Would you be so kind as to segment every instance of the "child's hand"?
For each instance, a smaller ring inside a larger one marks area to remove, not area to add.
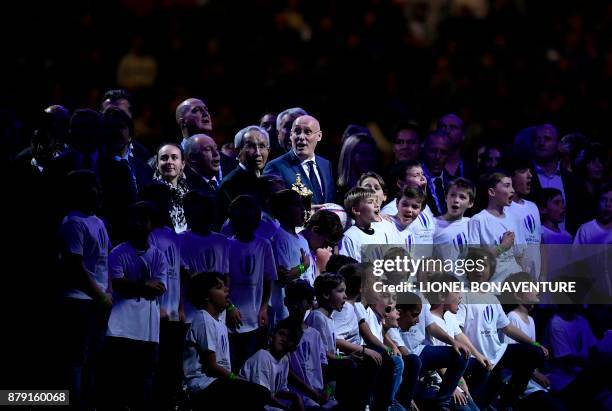
[[[453,393],[453,398],[455,403],[462,406],[467,404],[467,398],[465,394],[458,389],[457,387]]]
[[[310,266],[310,257],[308,254],[307,255],[303,249],[300,249],[301,255],[300,261],[304,266],[305,269],[308,269]]]
[[[469,358],[470,354],[470,350],[468,346],[463,343],[459,341],[455,340],[454,343],[453,347],[456,352]]]
[[[160,308],[160,319],[165,320],[163,319],[168,319],[169,316],[167,310],[163,308]]]
[[[234,309],[228,312],[227,313],[226,318],[226,322],[229,328],[235,329],[239,329],[242,325],[242,320],[240,311],[238,308],[234,308]]]
[[[535,371],[533,375],[534,378],[536,382],[537,382],[545,388],[549,388],[551,384],[549,378],[545,375],[538,371]]]
[[[476,360],[484,367],[489,370],[490,370],[493,368],[493,364],[485,357],[481,355],[477,355],[479,356],[476,356]]]
[[[503,234],[502,239],[500,244],[502,248],[506,251],[512,248],[514,244],[515,239],[515,235],[513,231],[508,231]]]
[[[367,357],[373,360],[376,364],[380,366],[382,363],[382,355],[377,352],[371,349],[367,348],[365,348],[363,352],[364,353],[364,357]]]
[[[392,350],[392,354],[398,356],[402,357],[402,354],[398,347],[395,345],[393,345]]]
[[[546,359],[549,359],[549,352],[544,346],[540,345],[540,347],[542,350]]]
[[[186,320],[186,318],[184,310],[185,309],[179,308],[178,314],[179,316],[179,321],[184,323]]]
[[[260,327],[264,327],[267,326],[268,322],[268,309],[267,305],[265,305],[260,308],[258,316],[258,323]]]
[[[109,309],[112,308],[113,301],[112,297],[112,293],[104,292],[100,294],[100,298],[99,301],[103,308]]]
[[[165,285],[160,281],[156,279],[151,279],[144,283],[144,297],[148,299],[153,299],[158,296],[162,295],[166,290]]]

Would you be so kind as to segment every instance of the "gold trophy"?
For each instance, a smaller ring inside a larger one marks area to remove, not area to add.
[[[313,194],[311,190],[302,183],[300,174],[296,174],[296,178],[295,183],[292,184],[292,190],[296,191],[301,196],[305,209],[304,218],[304,222],[308,221],[312,214],[311,206]]]

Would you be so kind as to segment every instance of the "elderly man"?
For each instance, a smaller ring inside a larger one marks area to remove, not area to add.
[[[184,150],[186,149],[186,139],[197,134],[201,134],[212,135],[212,120],[207,106],[202,100],[195,98],[188,98],[179,104],[176,109],[176,120],[181,132],[183,139],[181,144]],[[220,156],[220,168],[218,180],[221,181],[223,177],[229,173],[235,168],[237,164],[235,160],[219,152]]]
[[[335,194],[335,186],[330,162],[324,158],[315,154],[316,147],[323,135],[318,120],[310,115],[302,115],[295,120],[292,127],[290,137],[292,147],[290,151],[269,163],[264,170],[264,174],[276,174],[282,177],[289,188],[295,182],[297,173],[301,176],[302,181],[313,193],[312,204],[321,204],[329,202],[333,202]]]
[[[276,128],[277,132],[278,142],[281,148],[284,152],[290,151],[292,147],[290,137],[291,132],[294,121],[300,116],[307,115],[306,111],[299,107],[293,107],[295,108],[290,108],[283,111],[277,116],[276,121]]]
[[[258,178],[261,174],[267,161],[270,145],[269,137],[266,131],[259,126],[251,125],[240,130],[235,136],[234,142],[235,148],[238,153],[239,163],[237,167],[224,178],[219,190],[219,200],[221,214],[227,210],[232,200],[239,195],[246,194],[258,197]]]
[[[218,179],[220,166],[220,153],[214,140],[209,136],[205,134],[197,134],[185,140],[184,145],[184,153],[187,166],[184,171],[188,186],[192,189],[197,189],[212,194],[216,193],[219,187],[220,183]]]

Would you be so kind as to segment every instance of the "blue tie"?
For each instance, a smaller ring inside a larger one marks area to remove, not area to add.
[[[323,204],[324,200],[322,189],[316,174],[314,167],[314,161],[311,160],[307,162],[309,171],[309,175],[308,176],[313,188],[313,202],[316,204]]]

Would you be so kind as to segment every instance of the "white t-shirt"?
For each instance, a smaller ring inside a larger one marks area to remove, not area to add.
[[[571,234],[562,229],[558,232],[552,230],[542,225],[542,244],[546,244],[544,254],[542,255],[543,263],[543,268],[547,271],[543,272],[547,281],[553,281],[564,274],[571,261],[572,249],[571,245],[573,241]]]
[[[518,313],[512,310],[508,315],[508,317],[510,324],[518,328],[522,331],[534,341],[537,341],[536,337],[535,324],[533,318],[530,316],[528,316],[528,323],[525,323]],[[545,388],[532,379],[530,379],[525,391],[522,396],[526,396],[537,391],[547,391]],[[505,335],[504,338],[506,343],[511,344],[517,344],[518,342],[509,337],[510,336]]]
[[[113,304],[108,323],[107,336],[122,337],[140,341],[159,342],[160,312],[160,297],[150,301],[142,297],[138,298],[127,298],[115,291],[113,298]],[[160,280],[165,286],[167,283],[167,274],[168,268],[164,254],[154,246],[150,246],[146,251],[136,250],[129,242],[124,242],[112,250],[109,256],[109,274],[112,279],[125,278],[134,282],[145,282],[151,279]]]
[[[443,318],[436,315],[432,313],[432,317],[435,323],[441,328],[450,336],[454,338],[462,333],[457,320],[456,315],[448,311],[447,310],[444,314]],[[445,342],[439,340],[428,333],[427,337],[429,345],[436,346],[448,346]]]
[[[384,227],[384,230],[377,229],[372,225],[370,234],[355,226],[350,227],[345,233],[340,243],[340,248],[339,253],[353,258],[362,263],[362,246],[372,245],[374,247],[368,247],[363,250],[364,255],[368,260],[381,259],[384,255],[384,247],[377,246],[392,244],[400,244],[402,243],[395,232],[391,231],[391,225],[380,222],[379,227]]]
[[[366,315],[365,320],[369,327],[373,335],[382,343],[384,342],[383,329],[383,325],[377,314],[373,311],[371,307],[366,308]],[[360,345],[367,344],[361,337]]]
[[[464,333],[469,339],[477,350],[481,353],[494,364],[498,363],[504,354],[508,344],[499,340],[498,329],[504,328],[510,323],[497,298],[491,294],[482,294],[481,296],[483,301],[488,300],[488,304],[460,304],[457,319],[459,323],[464,329]]]
[[[343,306],[342,311],[335,311],[332,313],[332,317],[334,328],[336,338],[345,340],[351,343],[359,345],[361,340],[359,332],[359,324],[353,304],[347,301]]]
[[[310,256],[310,250],[307,240],[300,234],[292,234],[281,228],[280,228],[272,238],[271,243],[275,259],[275,263],[277,267],[283,267],[287,269],[293,268],[301,263],[301,250],[304,251],[305,256]],[[272,285],[270,303],[271,307],[270,320],[271,325],[289,316],[289,312],[284,304],[285,288],[276,281]],[[301,278],[307,281],[312,285],[314,284],[314,263],[311,261],[307,270],[302,274]]]
[[[589,349],[598,343],[587,321],[584,317],[577,315],[569,321],[564,319],[558,315],[554,315],[550,324],[550,335],[551,353],[554,358],[560,358],[570,355],[578,356],[585,360],[589,357]],[[573,371],[562,368],[553,368],[548,376],[551,382],[551,386],[553,390],[558,391],[566,387],[582,371],[582,367],[574,367]]]
[[[224,274],[229,272],[229,240],[223,235],[215,232],[211,232],[206,236],[201,235],[189,230],[179,234],[181,265],[192,275],[202,272],[217,272]],[[191,322],[196,310],[186,298],[184,307],[186,320],[187,323]]]
[[[87,215],[78,211],[71,211],[63,220],[60,229],[60,235],[62,243],[62,253],[68,253],[82,256],[84,266],[88,274],[96,283],[100,289],[106,291],[108,288],[109,275],[108,268],[108,256],[110,245],[110,241],[103,221],[94,215]],[[75,288],[66,291],[65,296],[70,298],[91,300],[92,298],[84,292]]]
[[[504,232],[511,231],[515,233],[515,246],[502,254],[497,256],[497,266],[496,271],[491,277],[490,282],[503,283],[506,278],[511,274],[518,272],[523,271],[521,267],[517,262],[516,258],[522,254],[522,248],[517,244],[521,244],[521,232],[516,224],[515,218],[506,214],[502,217],[496,217],[486,210],[482,210],[481,212],[472,217],[468,223],[468,241],[470,245],[477,245],[490,247],[494,247],[500,245]]]
[[[434,247],[433,254],[436,258],[455,260],[460,257],[466,257],[468,246],[468,223],[471,218],[463,217],[454,221],[448,221],[438,217],[435,219],[436,227],[433,238]]]
[[[430,311],[430,305],[424,297],[420,295],[422,302],[423,302],[421,311],[419,315],[419,322],[407,331],[403,331],[400,333],[405,344],[412,354],[420,355],[426,345],[430,345],[427,339],[427,334],[426,330],[428,326],[435,322]]]
[[[319,332],[325,347],[325,351],[335,355],[336,351],[336,338],[333,320],[324,315],[320,310],[312,310],[307,317],[305,321],[305,324],[315,329]]]
[[[283,391],[288,391],[287,385],[289,369],[289,358],[285,355],[280,359],[276,359],[268,350],[260,349],[244,363],[240,371],[240,375],[249,381],[260,385],[266,388],[273,394]]]
[[[540,277],[541,265],[540,246],[542,234],[542,226],[540,220],[539,210],[535,203],[527,200],[523,200],[523,204],[513,201],[510,206],[506,207],[504,211],[516,219],[516,223],[521,233],[521,241],[526,245],[523,257],[523,265],[529,273],[533,275],[536,280]]]
[[[397,347],[404,347],[406,346],[398,328],[390,328],[387,332],[386,334],[390,340],[394,342]]]
[[[199,391],[207,387],[218,378],[209,376],[203,371],[200,352],[211,352],[215,353],[216,363],[227,370],[231,371],[230,352],[227,327],[222,319],[216,319],[204,310],[197,310],[194,315],[190,326],[186,336],[183,360],[183,370],[185,377],[185,385],[188,391]]]
[[[261,217],[261,221],[256,230],[255,235],[269,240],[275,235],[277,231],[280,227],[280,223],[276,219],[266,212],[262,210]],[[228,218],[224,223],[221,229],[221,234],[231,238],[235,233]]]
[[[577,232],[574,240],[574,244],[612,244],[612,229],[605,229],[594,219],[590,221],[581,225]]]
[[[154,229],[149,236],[149,244],[159,249],[165,255],[168,268],[167,277],[166,291],[161,298],[161,308],[167,312],[169,320],[178,322],[179,318],[180,289],[181,291],[180,278],[180,267],[181,263],[179,237],[174,230],[168,227]]]
[[[231,302],[239,308],[242,318],[242,326],[238,329],[229,331],[241,333],[245,333],[259,328],[258,321],[258,314],[262,303],[264,282],[277,280],[277,275],[271,243],[267,240],[256,236],[251,242],[243,242],[231,237],[229,244],[229,285]]]

